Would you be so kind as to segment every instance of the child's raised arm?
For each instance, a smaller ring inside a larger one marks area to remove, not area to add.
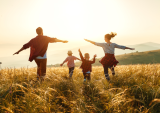
[[[90,62],[95,63],[95,57],[97,57],[96,53],[93,58],[93,61]]]
[[[78,49],[80,57],[82,61],[84,60],[83,56],[80,50],[81,49]]]
[[[95,42],[85,39],[84,40],[91,43],[95,45]]]

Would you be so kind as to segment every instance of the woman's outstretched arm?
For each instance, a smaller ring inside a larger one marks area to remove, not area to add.
[[[133,48],[125,47],[125,49],[135,50],[135,48]]]
[[[115,48],[126,49],[135,50],[135,48],[132,48],[120,45],[116,44],[115,43]]]
[[[90,41],[91,40],[83,39],[86,41],[91,43],[95,45],[96,42]]]

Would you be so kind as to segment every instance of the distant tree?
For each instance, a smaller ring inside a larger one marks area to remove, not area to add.
[[[2,62],[0,62],[0,68],[1,70],[1,66]]]

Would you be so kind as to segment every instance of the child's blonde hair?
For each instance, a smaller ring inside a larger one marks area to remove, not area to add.
[[[89,58],[89,53],[85,53],[84,56],[85,58]]]
[[[106,34],[105,37],[106,38],[110,40],[112,40],[110,39],[114,37],[118,34],[117,33],[111,32],[110,34]]]

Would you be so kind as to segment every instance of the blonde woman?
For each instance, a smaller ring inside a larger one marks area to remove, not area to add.
[[[114,67],[118,64],[116,63],[119,63],[116,59],[114,54],[115,48],[126,49],[134,50],[134,48],[131,48],[124,46],[119,45],[115,43],[110,42],[112,41],[110,40],[118,34],[111,32],[110,34],[106,34],[104,37],[105,43],[99,43],[85,39],[84,40],[89,42],[95,45],[102,47],[104,51],[105,55],[100,61],[101,64],[103,65],[104,71],[105,76],[108,81],[110,80],[110,78],[108,72],[108,68],[110,68],[112,72],[112,75],[115,75]]]

